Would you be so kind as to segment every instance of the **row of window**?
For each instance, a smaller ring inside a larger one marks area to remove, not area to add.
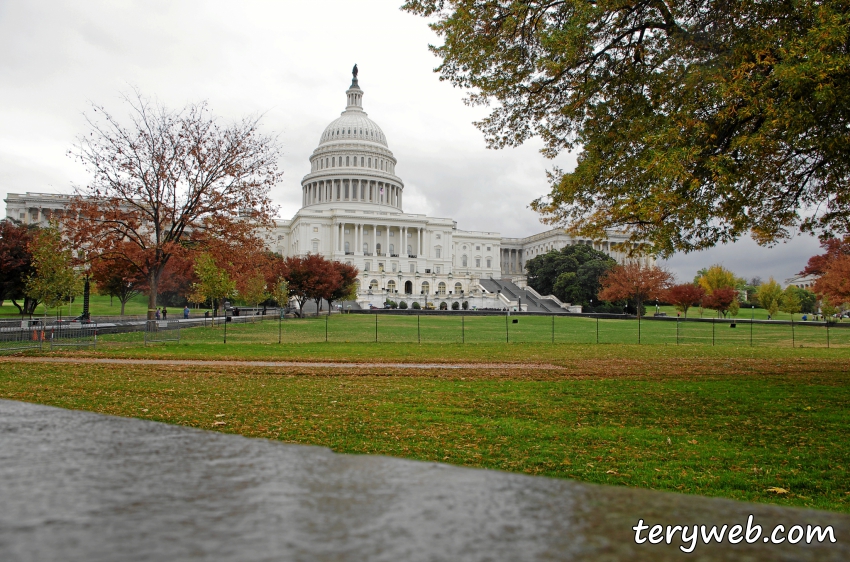
[[[359,135],[371,139],[383,141],[384,139],[383,135],[380,133],[370,129],[366,129],[364,134],[364,128],[358,128],[344,127],[332,130],[326,135],[324,140],[332,138],[338,138],[344,135],[350,135],[354,134],[357,135],[359,130]]]
[[[344,166],[349,167],[364,167],[393,173],[394,166],[387,160],[361,156],[359,158],[359,166],[358,165],[358,156],[352,156],[338,157],[330,157],[320,158],[313,161],[313,171]]]
[[[388,280],[385,287],[388,292],[395,292],[400,289],[404,294],[414,294],[412,281],[407,281],[401,286],[397,285],[394,280]],[[436,288],[435,295],[444,296],[447,294],[448,286],[445,282],[439,282]],[[420,288],[420,294],[429,295],[431,290],[430,283],[426,281],[422,281]],[[372,279],[369,283],[369,290],[376,291],[381,289],[380,285],[377,279]],[[463,294],[463,287],[461,283],[454,283],[454,294]]]

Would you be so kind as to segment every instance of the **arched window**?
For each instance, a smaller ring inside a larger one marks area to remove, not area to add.
[[[377,255],[381,255],[381,250],[382,248],[381,243],[377,243],[376,246],[375,245]]]
[[[463,267],[467,267],[468,263],[468,259],[466,255],[463,255],[461,261],[462,268]]]
[[[332,167],[336,167],[335,161],[335,157],[332,157],[331,160]]]
[[[394,293],[396,289],[396,284],[394,280],[391,280],[387,282],[387,291],[391,293]]]
[[[394,244],[390,244],[389,247],[389,252],[390,254],[394,254],[395,252],[394,248]]]
[[[350,157],[346,156],[346,166],[347,166],[351,165],[349,163],[350,161]]]
[[[460,283],[455,283],[454,288],[454,293],[456,294],[460,294],[462,290],[462,284]]]
[[[368,158],[368,167],[372,168],[372,159],[370,158]]]
[[[491,258],[487,258],[486,262],[486,266],[487,268],[491,268],[492,267],[492,263]]]
[[[346,241],[344,246],[344,250],[347,255],[350,251],[350,243],[347,241]]]
[[[413,254],[412,249],[412,245],[407,245],[407,253],[408,255],[412,255]]]
[[[360,160],[360,166],[363,167],[364,165],[364,157],[361,157]]]
[[[369,287],[370,290],[375,290],[377,289],[379,285],[377,280],[376,279],[372,279],[370,282]]]
[[[441,249],[442,248],[438,247],[436,248],[435,249],[435,258],[440,259],[441,257]]]
[[[363,250],[362,250],[364,254],[368,254],[369,250],[369,247],[367,242],[364,242],[363,245]]]
[[[428,282],[426,281],[427,282],[423,282],[421,286],[421,290],[423,294],[428,295],[430,290],[430,286]]]
[[[445,296],[446,294],[446,283],[442,282],[441,281],[438,285],[437,294],[440,296]]]

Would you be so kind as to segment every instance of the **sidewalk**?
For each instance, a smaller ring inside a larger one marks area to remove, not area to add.
[[[0,559],[7,561],[193,560],[416,561],[652,560],[850,560],[850,516],[846,515],[607,486],[373,456],[339,455],[325,448],[294,445],[144,421],[0,400]],[[745,524],[750,513],[761,526],[809,524],[832,525],[838,542],[808,545],[700,544],[689,558],[674,545],[635,544],[633,527],[639,519],[662,524]]]

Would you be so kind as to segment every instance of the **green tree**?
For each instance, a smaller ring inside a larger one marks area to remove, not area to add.
[[[707,294],[711,294],[715,290],[725,288],[735,288],[738,280],[732,272],[720,265],[716,264],[707,269],[706,268],[696,282],[705,290]]]
[[[272,285],[270,293],[272,299],[282,308],[286,307],[289,301],[289,291],[288,282],[281,277],[276,280]]]
[[[550,194],[531,203],[548,224],[566,224],[573,231],[593,238],[609,228],[627,228],[635,244],[646,240],[662,255],[698,249],[737,239],[749,230],[760,244],[790,236],[793,230],[847,232],[848,183],[850,179],[850,49],[850,10],[845,0],[801,0],[793,2],[633,1],[602,1],[407,0],[403,9],[427,17],[443,44],[430,48],[442,61],[437,70],[443,79],[470,92],[467,103],[491,107],[489,116],[477,123],[491,147],[517,146],[536,134],[543,139],[548,157],[580,147],[577,166],[569,174],[554,170]],[[816,209],[811,213],[798,213],[801,208]]]
[[[530,286],[542,295],[553,294],[562,301],[587,306],[601,289],[600,279],[616,265],[616,261],[606,254],[585,245],[566,246],[559,251],[553,251],[534,257],[526,262],[526,269]]]
[[[240,299],[247,304],[257,306],[271,296],[266,289],[266,280],[263,272],[257,272],[256,274],[247,278],[242,285],[238,292]]]
[[[81,281],[73,266],[73,254],[71,250],[66,244],[56,226],[52,225],[35,232],[29,247],[33,272],[27,277],[25,291],[29,297],[43,303],[46,316],[48,308],[54,308],[78,294],[81,289]]]
[[[801,302],[793,287],[789,286],[782,294],[780,301],[780,309],[784,312],[791,314],[793,319],[793,314],[799,313],[801,310]]]
[[[211,300],[215,306],[219,302],[234,295],[236,290],[236,284],[224,268],[218,266],[212,256],[208,253],[203,253],[196,257],[194,269],[199,282],[192,284],[192,291],[187,299],[192,302],[201,303]]]
[[[781,286],[771,276],[768,281],[761,284],[758,288],[758,299],[760,304],[763,309],[767,310],[771,317],[775,317],[780,307],[780,303],[783,292]]]
[[[806,289],[797,287],[792,285],[785,290],[790,290],[794,292],[799,300],[801,307],[800,311],[804,313],[816,313],[817,296],[813,291]]]

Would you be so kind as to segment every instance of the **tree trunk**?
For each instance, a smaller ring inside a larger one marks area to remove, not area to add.
[[[119,299],[121,304],[121,307],[120,316],[124,316],[125,312],[125,305],[127,301]]]
[[[155,320],[155,313],[157,306],[157,293],[158,273],[152,273],[149,277],[149,295],[147,317],[148,320]]]

